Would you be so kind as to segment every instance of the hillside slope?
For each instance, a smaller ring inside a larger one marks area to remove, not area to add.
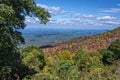
[[[54,54],[55,54],[60,52],[64,50],[67,50],[71,52],[75,52],[81,50],[81,49],[88,50],[98,50],[103,48],[107,48],[111,43],[117,39],[119,39],[120,37],[120,27],[116,28],[116,29],[103,33],[92,36],[84,37],[76,38],[71,40],[65,41],[58,43],[52,44],[54,45],[49,45],[49,47],[43,47],[43,52],[46,54],[51,54],[49,55]]]

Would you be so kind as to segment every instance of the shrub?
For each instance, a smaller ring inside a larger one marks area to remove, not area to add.
[[[34,71],[39,71],[40,70],[45,66],[45,62],[44,55],[39,51],[35,49],[32,50],[34,51],[29,52],[22,60],[24,64],[30,68],[36,70]]]
[[[113,52],[107,49],[103,49],[99,51],[100,53],[100,55],[101,53],[103,57],[102,58],[103,63],[106,64],[112,64],[114,60],[114,56],[115,56]]]
[[[61,53],[57,55],[59,56],[57,56],[60,61],[62,60],[69,61],[71,63],[73,63],[73,61],[71,53],[68,51],[66,50]]]
[[[119,59],[120,57],[120,39],[118,39],[112,43],[109,47],[108,50],[112,51],[115,55],[115,59]]]
[[[77,66],[79,66],[79,69],[80,71],[84,69],[86,70],[86,69],[90,70],[88,69],[92,66],[96,66],[101,67],[102,66],[101,62],[102,64],[101,60],[102,56],[97,52],[90,52],[84,51],[80,51],[75,55],[74,60]]]

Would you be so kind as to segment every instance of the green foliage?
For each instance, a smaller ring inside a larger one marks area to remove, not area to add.
[[[27,56],[28,54],[29,53],[33,51],[34,49],[41,52],[38,47],[34,46],[28,46],[23,49],[21,49],[22,51],[22,55],[21,55],[23,58]]]
[[[37,7],[35,1],[36,0],[1,0],[0,3],[0,72],[1,70],[0,78],[1,80],[5,80],[6,78],[10,78],[6,80],[15,80],[19,78],[21,79],[22,78],[27,75],[31,74],[32,69],[30,72],[29,70],[26,66],[22,64],[20,53],[17,47],[19,44],[24,43],[24,38],[22,36],[22,32],[21,34],[20,29],[24,29],[26,25],[25,24],[25,16],[36,17],[38,17],[40,20],[40,22],[46,24],[49,20],[50,15],[49,14],[47,11],[40,7]],[[4,70],[2,69],[7,69],[5,68],[8,67],[8,65],[11,70],[10,75],[6,74]],[[6,77],[1,77],[4,76]],[[34,74],[34,71],[33,72]],[[15,76],[16,75],[18,76]]]
[[[24,76],[29,75],[27,74],[35,73],[33,72],[35,71],[31,72],[33,70],[29,71],[29,69],[24,65],[23,65],[20,57],[20,53],[19,52],[15,52],[17,51],[13,49],[15,48],[12,48],[12,45],[8,45],[10,46],[4,46],[0,47],[0,80],[5,80],[3,79],[10,78],[6,80],[12,80],[13,78],[17,79],[18,77],[21,78]],[[10,71],[11,69],[11,72],[9,74],[5,72],[8,70],[8,66]],[[6,41],[4,45],[7,45]],[[16,75],[18,76],[15,76]]]
[[[116,73],[116,68],[112,65],[103,65],[106,64],[106,63],[103,64],[102,61],[104,53],[104,51],[106,55],[106,50],[101,50],[102,54],[96,51],[82,51],[82,50],[77,53],[76,54],[73,59],[71,52],[67,51],[63,51],[62,53],[52,56],[54,55],[50,56],[45,56],[44,54],[45,58],[46,64],[39,72],[34,75],[30,76],[26,76],[23,80],[119,80],[119,78],[116,74],[115,71]],[[32,53],[35,52],[36,52],[36,53],[40,51],[38,51],[35,49],[33,49]],[[35,54],[29,54],[25,57],[27,58],[28,55],[32,56],[33,55],[37,55]],[[31,60],[36,62],[33,63],[38,63],[38,64],[40,63],[36,61],[33,59]],[[25,61],[29,62],[29,58]],[[33,65],[37,67],[39,65]],[[27,48],[24,49],[27,50]],[[109,57],[110,56],[106,57],[109,58]],[[27,65],[29,65],[28,63]]]
[[[79,51],[75,56],[74,58],[76,65],[80,66],[79,67],[79,71],[80,70],[88,69],[88,71],[91,66],[102,67],[102,60],[101,62],[102,56],[97,52],[89,52],[83,51]]]
[[[115,57],[115,59],[120,59],[120,39],[118,39],[112,43],[109,47],[108,49],[114,53]]]
[[[43,68],[45,65],[45,61],[44,56],[41,52],[36,49],[33,49],[37,47],[35,47],[29,51],[30,47],[31,49],[30,45],[27,49],[26,47],[24,51],[28,51],[27,55],[26,53],[23,53],[24,56],[22,60],[25,65],[34,70],[38,72],[43,69]],[[32,51],[31,52],[31,50],[32,50]],[[25,56],[25,54],[26,54],[26,55]]]
[[[12,73],[11,67],[7,66],[3,67],[2,68],[0,71],[0,79],[10,80],[11,78],[11,71]]]
[[[103,49],[99,51],[100,53],[100,55],[101,53],[103,57],[102,58],[103,63],[108,64],[112,64],[114,61],[114,56],[115,56],[113,52],[107,49]]]
[[[119,70],[119,59],[117,64],[116,62],[115,64],[116,55],[112,49],[120,50],[118,48],[120,47],[116,46],[115,49],[114,47],[110,48],[110,47],[107,49],[103,49],[98,52],[99,51],[82,51],[84,50],[79,51],[74,55],[68,51],[64,51],[58,54],[54,55],[48,55],[50,56],[44,55],[45,59],[45,61],[46,65],[44,66],[42,70],[41,70],[37,73],[36,74],[29,77],[27,77],[23,80],[119,80],[119,73],[118,75]],[[29,52],[30,53],[32,52],[33,53],[33,51],[36,52],[38,51],[39,53],[39,49],[35,47],[30,47],[26,48],[23,50],[25,54]],[[28,62],[29,62],[29,58],[25,60]],[[39,61],[38,63],[36,59],[35,62],[39,64]],[[28,56],[28,54],[24,57],[24,58]],[[29,54],[32,55],[37,55],[35,54]],[[118,67],[116,67],[116,63],[117,65]],[[34,59],[31,60],[34,61]],[[37,50],[37,51],[36,51],[33,50]],[[38,66],[37,64],[36,67]],[[29,65],[28,63],[27,65]],[[109,64],[111,65],[108,65]]]
[[[62,79],[66,79],[66,77],[64,75],[67,75],[69,71],[69,69],[71,68],[72,65],[73,65],[73,59],[72,59],[72,56],[71,53],[69,51],[63,51],[62,53],[60,53],[59,54],[55,56],[55,62],[54,62],[53,66],[50,66],[54,68],[51,68],[53,72],[52,73],[53,75],[51,75],[52,79],[56,79],[57,78],[59,79],[62,80]],[[55,75],[55,76],[54,76]]]
[[[26,47],[21,51],[29,53],[30,52],[34,49],[39,50],[39,48],[35,46],[28,46]]]
[[[59,61],[57,67],[58,67],[58,71],[67,71],[70,67],[71,65],[69,61],[67,61],[61,60],[63,61]]]
[[[62,60],[69,61],[71,63],[73,63],[73,61],[71,53],[68,51],[66,50],[61,53],[57,55],[59,56],[57,56],[60,62]]]

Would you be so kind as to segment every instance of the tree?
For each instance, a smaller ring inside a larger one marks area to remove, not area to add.
[[[36,17],[38,17],[40,19],[40,23],[46,24],[49,21],[50,15],[46,10],[40,7],[37,7],[35,1],[33,0],[0,0],[0,74],[3,74],[1,73],[2,69],[7,67],[12,68],[8,70],[11,70],[12,78],[13,76],[15,77],[14,73],[15,74],[16,74],[20,76],[21,77],[23,77],[23,73],[22,75],[19,71],[23,71],[18,69],[23,69],[21,68],[17,68],[20,67],[22,63],[21,62],[20,54],[17,47],[18,44],[24,43],[24,38],[22,36],[22,32],[21,34],[20,29],[24,29],[25,27],[26,26],[24,20],[25,22],[25,16]],[[4,79],[1,79],[1,75],[0,75],[0,79],[2,80]],[[6,80],[13,80],[9,78],[9,79]]]
[[[5,41],[4,37],[9,38],[9,41],[13,41],[10,43],[14,44],[12,43],[16,44],[24,42],[24,41],[21,35],[20,31],[17,30],[21,29],[24,29],[25,27],[25,16],[38,17],[41,21],[41,23],[47,24],[45,23],[49,21],[48,18],[50,17],[49,13],[42,8],[36,6],[36,5],[34,1],[35,0],[2,0],[0,6],[0,34],[1,40],[2,42],[2,38],[5,42],[6,40]]]
[[[43,68],[45,65],[45,61],[44,56],[41,52],[36,49],[33,49],[32,51],[26,54],[26,56],[24,56],[24,58],[22,60],[24,64],[30,68],[36,70],[34,71],[38,72],[43,69]]]
[[[62,52],[63,53],[58,54],[58,58],[61,62],[63,60],[68,61],[72,64],[73,63],[72,54],[68,51],[66,50]]]
[[[103,56],[102,59],[103,63],[106,64],[112,64],[114,61],[114,53],[111,51],[107,49],[102,49],[99,51],[102,56]]]
[[[101,61],[102,57],[98,52],[94,51],[90,52],[86,51],[80,51],[75,55],[74,59],[74,63],[79,67],[77,68],[81,71],[86,70],[91,70],[89,69],[93,66],[98,67],[102,67],[102,62]]]
[[[114,53],[115,57],[115,59],[120,59],[120,39],[118,39],[112,43],[109,47],[108,49]]]

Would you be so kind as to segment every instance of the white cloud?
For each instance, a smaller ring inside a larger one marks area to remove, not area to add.
[[[54,15],[59,14],[64,14],[65,11],[60,8],[61,7],[55,6],[49,6],[42,4],[37,4],[37,6],[41,7],[47,10],[52,14]]]
[[[87,14],[83,15],[83,17],[88,18],[94,18],[96,16],[94,15],[90,15],[92,14],[86,15]]]
[[[70,14],[73,15],[68,17],[70,18],[65,18],[51,19],[50,22],[52,24],[69,25],[78,26],[109,26],[107,27],[112,26],[120,25],[119,22],[120,22],[119,18],[115,17],[117,16],[104,15],[100,15],[86,14],[82,14],[76,13],[74,14]]]
[[[51,19],[49,23],[52,24],[58,24],[62,25],[67,24],[72,24],[72,23],[71,19],[67,19],[65,18],[63,19]]]
[[[116,19],[116,17],[110,16],[101,16],[103,17],[98,17],[95,19],[100,20],[111,20]]]
[[[114,13],[120,13],[120,8],[109,8],[111,9],[107,9],[102,11],[101,12]]]
[[[105,24],[116,25],[120,25],[120,23],[117,21],[106,21]]]
[[[113,16],[108,15],[110,14],[106,15],[100,15],[88,14],[84,14],[68,11],[66,11],[66,12],[59,7],[57,6],[49,6],[42,4],[38,4],[36,5],[46,9],[47,10],[52,14],[52,18],[50,18],[50,22],[49,20],[48,25],[51,24],[58,25],[62,25],[60,26],[64,25],[69,26],[69,25],[74,26],[79,26],[77,27],[82,26],[88,26],[86,27],[93,26],[99,26],[97,27],[104,26],[109,26],[107,27],[112,26],[120,25],[120,21],[119,17]],[[36,23],[40,22],[38,18],[34,18],[26,17],[26,21],[24,22],[31,23]],[[120,9],[118,8],[111,8],[109,9],[103,10],[103,12],[117,13],[120,12]]]
[[[117,24],[117,22],[112,21],[108,21],[104,23],[113,24]]]
[[[54,15],[59,16],[57,15],[62,15],[66,12],[59,7],[57,6],[49,6],[42,4],[37,4],[37,6],[41,7],[49,11],[49,13],[51,13],[53,19]],[[32,18],[28,16],[27,15],[25,22],[30,23],[37,23],[41,21],[37,18],[33,17]],[[56,23],[63,23],[61,22],[65,23],[63,24],[68,23],[63,20],[59,20],[58,22],[58,20],[54,23],[58,24]],[[49,21],[52,22],[53,24],[53,21]]]
[[[34,20],[39,22],[41,21],[37,18],[34,18]]]
[[[32,17],[34,18],[27,16],[26,17],[25,23],[26,22],[27,23],[31,23],[35,24],[36,23],[40,23],[40,20],[38,18]]]
[[[88,14],[82,14],[76,13],[71,16],[75,17],[79,18],[77,17],[82,18],[94,18],[95,16],[96,15]]]

